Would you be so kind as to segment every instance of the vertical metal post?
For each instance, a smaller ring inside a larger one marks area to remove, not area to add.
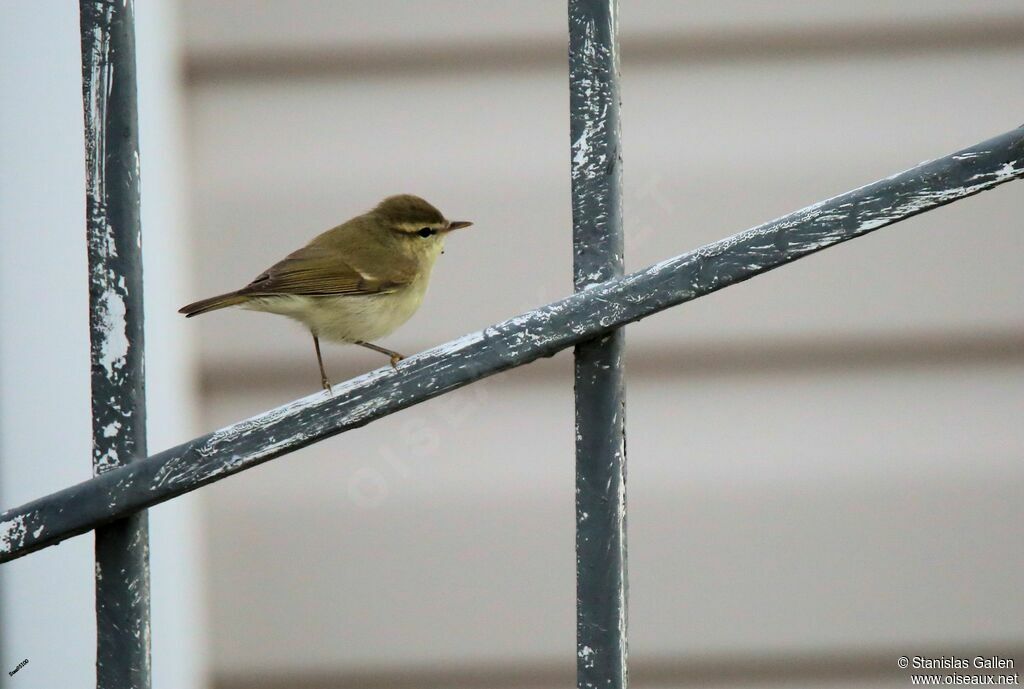
[[[622,358],[624,347],[623,330],[617,330],[608,336],[579,345],[575,349],[577,576],[577,683],[580,688],[602,687],[623,688],[627,685],[626,607],[627,603],[626,548],[624,393]],[[621,214],[621,174],[616,0],[569,0],[569,41],[574,269],[575,290],[624,274]]]
[[[93,452],[93,470],[96,475],[146,456],[142,277],[137,104],[133,2],[80,0],[87,190],[87,231],[89,271]],[[96,529],[97,689],[148,689],[151,685],[150,658],[150,590],[147,513],[143,511]]]

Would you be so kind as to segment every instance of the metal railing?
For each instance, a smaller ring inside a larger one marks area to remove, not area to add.
[[[145,458],[142,307],[132,4],[82,0],[83,95],[85,104],[95,477],[0,514],[0,563],[96,529],[97,585],[98,687],[148,687],[150,683],[146,508],[499,372],[576,346],[577,673],[579,687],[626,687],[625,452],[622,357],[624,325],[755,276],[818,251],[1024,176],[1024,128],[1019,128],[628,275],[623,276],[615,0],[568,0],[575,294],[406,359],[399,369],[381,368],[335,387],[333,396],[322,391]]]
[[[626,462],[624,381],[623,376],[624,330],[618,329],[578,344],[575,349],[576,527],[577,638],[577,678],[579,687],[622,687],[626,686],[626,613],[627,607],[625,466]],[[616,3],[605,0],[569,0],[569,58],[571,163],[575,289],[578,293],[595,284],[624,275],[621,200],[621,171]]]
[[[142,265],[137,97],[135,72],[134,5],[81,0],[80,17],[86,164],[86,206],[89,284],[93,472],[97,477],[146,455],[146,435]],[[99,689],[150,686],[150,592],[148,515],[143,509],[95,529],[95,587],[97,626],[96,684]]]

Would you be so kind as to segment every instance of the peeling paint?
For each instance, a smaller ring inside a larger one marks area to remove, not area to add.
[[[92,360],[93,468],[97,480],[113,480],[109,489],[91,499],[111,513],[121,507],[123,493],[133,482],[117,471],[131,471],[137,459],[146,456],[143,342],[143,310],[139,192],[140,163],[138,151],[133,12],[132,2],[113,3],[94,1],[80,3],[85,127],[87,224],[89,271],[91,356]],[[97,687],[150,687],[148,530],[146,512],[136,512],[96,529]],[[33,530],[31,541],[56,541],[71,535],[61,521],[73,517],[74,510],[60,508]]]
[[[575,351],[577,568],[577,677],[579,686],[625,687],[625,628],[626,582],[624,448],[622,352],[625,344],[621,330],[579,344]],[[623,274],[623,256],[618,73],[614,0],[569,0],[569,35],[574,283],[577,293],[595,301],[588,325],[598,323],[603,330],[619,326],[626,307],[603,293],[605,281]]]
[[[27,515],[21,514],[5,520],[0,520],[0,552],[10,553],[23,544],[27,533],[27,529],[26,525]]]
[[[107,372],[108,377],[113,377],[116,371],[124,366],[129,347],[127,332],[125,301],[119,293],[112,290],[101,295],[96,306],[100,323],[100,329],[97,334],[101,337],[100,346],[99,362]]]

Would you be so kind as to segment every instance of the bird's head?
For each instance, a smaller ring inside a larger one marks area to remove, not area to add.
[[[454,230],[469,227],[473,223],[466,221],[448,221],[439,210],[423,199],[415,195],[403,194],[388,197],[379,203],[372,213],[380,222],[380,226],[403,237],[420,242],[440,242],[446,234]]]

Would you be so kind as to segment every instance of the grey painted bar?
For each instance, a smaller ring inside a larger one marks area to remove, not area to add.
[[[80,2],[86,168],[87,228],[89,270],[93,471],[99,477],[146,455],[142,275],[137,101],[133,2]],[[147,513],[143,510],[126,515],[95,530],[95,575],[97,627],[97,689],[147,689],[151,686],[149,541]]]
[[[617,329],[598,338],[582,342],[575,347],[576,529],[577,628],[577,686],[581,689],[604,687],[622,689],[627,686],[627,597],[625,404],[623,366],[624,330]],[[580,291],[591,285],[622,276],[624,271],[621,197],[620,104],[616,0],[569,0],[569,56],[571,163],[575,290]]]
[[[785,216],[674,257],[625,276],[594,285],[562,299],[406,359],[395,369],[383,367],[335,387],[333,397],[325,392],[315,393],[4,512],[0,517],[0,563],[12,560],[308,445],[355,428],[496,373],[552,355],[561,350],[607,334],[624,325],[748,279],[824,249],[1024,176],[1024,128],[1018,128],[960,151],[812,205]],[[864,265],[854,278],[871,279],[871,265]]]

